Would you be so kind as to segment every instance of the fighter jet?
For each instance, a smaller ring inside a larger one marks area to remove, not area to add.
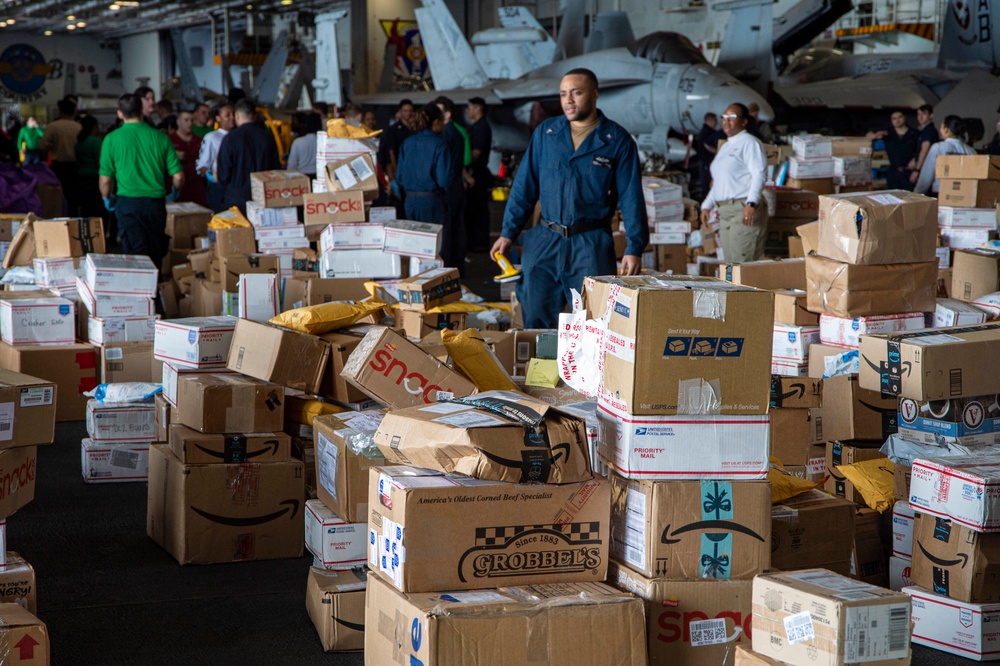
[[[601,87],[598,107],[636,137],[641,149],[664,156],[678,153],[677,139],[667,142],[670,131],[683,135],[699,132],[706,112],[721,113],[730,103],[758,104],[761,120],[773,121],[773,110],[764,97],[708,62],[698,49],[682,34],[656,31],[625,46],[585,53],[533,69],[517,79],[493,81],[487,76],[442,0],[425,0],[416,13],[423,43],[437,90],[406,95],[416,103],[428,102],[443,94],[460,103],[474,97],[483,97],[491,108],[490,122],[494,133],[494,149],[523,153],[532,129],[545,117],[559,113],[558,92],[561,77],[572,68],[585,67],[595,72]],[[398,103],[400,94],[356,95],[357,102],[374,105]]]

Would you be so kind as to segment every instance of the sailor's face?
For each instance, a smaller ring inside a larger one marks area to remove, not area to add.
[[[591,82],[581,75],[570,75],[563,77],[560,86],[560,101],[565,117],[571,121],[588,119],[594,114],[598,92]]]
[[[743,117],[740,107],[735,106],[731,106],[727,108],[722,116],[722,128],[727,137],[732,137],[744,130],[747,126],[748,122],[747,118]]]

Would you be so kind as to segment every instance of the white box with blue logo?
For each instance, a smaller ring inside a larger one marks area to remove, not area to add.
[[[237,318],[228,316],[216,316],[214,317],[198,317],[170,320],[160,320],[156,322],[155,329],[153,354],[155,358],[179,366],[194,368],[225,368]]]
[[[107,403],[92,399],[87,402],[86,425],[88,434],[93,440],[101,442],[110,441],[143,441],[150,442],[156,440],[155,405],[152,399],[144,402],[130,403]]]
[[[900,435],[909,441],[930,445],[953,444],[964,446],[988,446],[1000,444],[1000,403],[996,394],[984,396],[925,402],[921,402],[908,398],[900,398],[898,405],[898,430]]]
[[[603,365],[603,396],[609,402],[620,406],[630,415],[755,415],[767,413],[770,377],[774,293],[709,278],[693,276],[645,275],[626,277],[587,277],[584,282],[587,319],[602,323],[606,330],[604,349],[599,351]]]
[[[959,524],[979,532],[1000,532],[1000,453],[984,453],[983,454],[921,459],[914,459],[911,471],[909,503],[914,511],[952,520]]]
[[[367,561],[367,550],[368,532],[366,523],[347,523],[335,514],[319,500],[306,501],[304,514],[305,526],[305,545],[315,559],[316,565],[328,569],[349,569],[364,566]]]
[[[820,339],[821,344],[843,347],[856,348],[860,345],[860,335],[866,335],[888,333],[921,329],[925,327],[925,318],[922,312],[897,314],[865,316],[850,318],[839,317],[828,314],[821,314],[819,319]]]
[[[901,590],[911,597],[912,618],[914,625],[912,632],[912,642],[977,661],[985,661],[1000,658],[1000,603],[977,604],[958,601],[942,595],[935,594],[921,587],[909,586]]]
[[[5,343],[13,345],[54,345],[76,343],[76,306],[71,300],[55,297],[51,298],[6,300],[0,301],[0,337]]]
[[[96,294],[143,296],[152,298],[156,296],[159,272],[147,255],[87,254],[85,262],[84,278],[91,293]]]
[[[794,363],[807,361],[810,345],[820,343],[820,328],[816,326],[797,326],[780,323],[775,323],[773,327],[772,340],[772,362]]]

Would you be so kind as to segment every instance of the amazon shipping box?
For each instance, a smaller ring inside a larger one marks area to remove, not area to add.
[[[823,380],[823,407],[812,412],[813,442],[818,443],[839,440],[876,440],[881,443],[897,431],[898,419],[898,399],[894,397],[884,397],[877,391],[869,390],[860,386],[857,375],[839,375]]]
[[[850,442],[828,441],[826,445],[826,470],[827,476],[824,488],[829,493],[859,504],[865,504],[865,499],[852,482],[843,475],[837,468],[841,466],[877,459],[885,459],[886,464],[890,464],[885,454],[880,451],[878,442],[859,442],[870,446],[857,446]]]
[[[973,603],[1000,603],[1000,533],[980,533],[948,519],[917,513],[914,518],[911,580],[913,584],[957,600]]]
[[[382,418],[383,412],[375,410],[368,412],[345,412],[334,415],[322,415],[313,419],[313,430],[317,484],[317,497],[338,516],[350,523],[362,522],[368,518],[368,498],[369,468],[387,464],[386,460],[368,447],[361,453],[355,451],[353,446],[361,441],[368,442]]]
[[[368,575],[362,570],[329,571],[316,567],[310,567],[307,581],[306,608],[326,652],[359,651],[364,649],[365,600]]]
[[[178,381],[176,415],[174,421],[204,433],[263,433],[281,431],[283,427],[283,409],[284,393],[280,386],[236,374],[182,375]]]
[[[154,445],[150,449],[147,534],[182,564],[202,564],[299,557],[303,552],[304,524],[302,513],[305,492],[303,463],[296,460],[271,463],[209,464],[186,464],[177,459],[166,445]]]
[[[171,451],[182,462],[190,464],[230,463],[260,463],[283,462],[291,460],[291,437],[283,432],[273,432],[252,434],[216,433],[202,433],[177,423],[170,425],[168,439]]]

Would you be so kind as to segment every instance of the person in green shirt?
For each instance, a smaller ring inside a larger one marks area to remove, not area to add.
[[[200,139],[204,139],[204,137],[215,129],[210,122],[210,109],[208,105],[202,102],[197,104],[193,111],[193,120],[192,133]]]
[[[97,136],[98,124],[96,117],[86,115],[81,118],[80,123],[82,128],[77,138],[76,152],[79,176],[79,182],[80,214],[85,217],[106,217],[106,212],[102,205],[99,187],[99,167],[101,147],[101,139]]]
[[[123,122],[122,126],[105,137],[101,150],[99,170],[99,188],[107,210],[114,211],[117,218],[121,245],[123,254],[148,255],[158,268],[168,250],[169,237],[165,234],[166,220],[166,201],[175,201],[184,183],[183,169],[169,138],[143,121],[142,99],[132,94],[124,94],[118,100],[118,116]],[[172,192],[167,196],[164,184],[168,175],[172,178]],[[111,193],[117,185],[117,195]]]
[[[36,118],[32,116],[28,118],[27,123],[19,132],[17,141],[18,151],[22,156],[22,160],[23,164],[36,164],[42,161],[43,154],[38,148],[39,142],[43,134],[43,130],[39,125]]]

